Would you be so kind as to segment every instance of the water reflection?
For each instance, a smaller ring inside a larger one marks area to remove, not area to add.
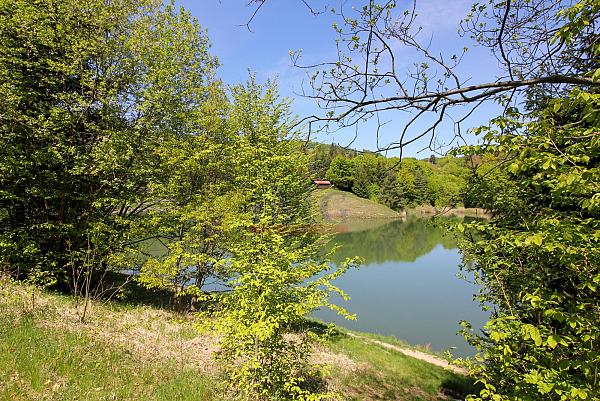
[[[411,218],[402,221],[383,222],[379,221],[373,222],[371,226],[365,226],[363,222],[350,222],[336,226],[337,233],[334,242],[341,247],[334,256],[334,261],[338,263],[347,258],[359,255],[365,260],[365,264],[383,263],[393,261],[414,262],[419,257],[427,254],[440,244],[444,249],[454,249],[458,246],[456,239],[448,233],[443,224],[458,220],[445,219],[434,225],[434,221],[415,218]]]
[[[335,283],[350,295],[351,299],[346,305],[340,300],[336,300],[358,316],[357,321],[345,321],[330,311],[318,311],[315,316],[326,321],[333,321],[350,329],[396,336],[412,344],[430,345],[435,352],[455,347],[454,353],[461,356],[472,355],[474,350],[456,333],[459,329],[458,322],[462,319],[470,321],[477,327],[484,323],[486,315],[471,298],[477,289],[473,284],[456,276],[461,259],[454,238],[447,234],[443,227],[429,224],[427,220],[414,218],[406,221],[396,221],[336,234],[334,241],[341,246],[334,258],[337,263],[347,257],[360,256],[366,261],[361,269],[349,271]],[[351,225],[340,229],[353,230]]]

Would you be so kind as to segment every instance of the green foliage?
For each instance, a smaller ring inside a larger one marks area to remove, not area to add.
[[[600,160],[600,95],[575,89],[568,98],[552,100],[547,108],[540,110],[530,122],[517,113],[495,120],[495,127],[480,129],[485,135],[486,145],[464,147],[460,152],[487,157],[488,161],[471,183],[470,189],[495,216],[489,223],[470,224],[467,231],[477,231],[477,236],[468,236],[461,245],[468,262],[464,267],[475,272],[483,286],[479,299],[485,304],[493,304],[495,312],[485,328],[485,337],[465,329],[466,337],[482,351],[470,366],[472,373],[486,386],[476,399],[505,400],[586,400],[600,397],[599,373],[600,369],[600,330],[598,312],[600,308],[600,170],[598,164]]]
[[[386,169],[386,159],[374,154],[366,153],[354,158],[355,172],[352,188],[352,192],[358,196],[371,199],[376,198],[379,193],[379,184],[382,180],[383,175]]]
[[[352,192],[358,196],[364,198],[369,198],[370,193],[369,188],[370,184],[368,172],[364,169],[362,165],[357,166],[355,175],[352,187]]]
[[[309,170],[312,178],[321,179],[326,177],[326,176],[332,161],[336,156],[341,155],[348,157],[354,156],[355,151],[349,150],[333,144],[328,144],[312,143],[308,143],[309,150],[308,154],[309,158]]]
[[[332,396],[305,379],[316,376],[307,359],[315,336],[311,331],[295,334],[290,331],[317,307],[328,306],[328,292],[338,290],[329,283],[351,265],[332,271],[320,252],[324,239],[310,229],[308,163],[289,131],[288,102],[279,100],[274,85],[260,86],[252,78],[248,85],[231,88],[232,104],[225,89],[213,76],[218,61],[208,54],[208,37],[189,13],[158,0],[106,1],[102,0],[34,1],[0,1],[0,94],[4,100],[0,106],[0,265],[15,277],[57,286],[78,293],[84,283],[87,297],[93,278],[100,279],[108,270],[137,272],[136,281],[151,289],[170,289],[174,295],[217,301],[207,322],[223,332],[220,355],[229,383],[245,399],[292,399],[315,400]],[[207,277],[217,277],[229,283],[231,291],[219,295],[201,292]]]
[[[383,204],[394,210],[400,210],[406,207],[406,200],[403,187],[399,185],[396,172],[392,170],[388,170],[385,174],[380,190],[379,201]]]
[[[348,191],[353,187],[356,170],[354,160],[341,155],[337,155],[332,161],[325,177],[333,183],[338,189]]]
[[[129,244],[122,254],[122,259],[112,258],[111,264],[126,269],[139,264],[140,273],[136,280],[149,288],[169,288],[175,296],[198,295],[208,277],[224,274],[222,266],[227,244],[234,235],[238,199],[232,182],[235,177],[232,161],[234,148],[231,144],[234,136],[228,126],[228,116],[230,105],[221,86],[214,83],[210,89],[210,95],[201,106],[202,116],[202,130],[194,134],[165,140],[163,146],[157,152],[161,158],[163,171],[152,184],[153,192],[160,202],[137,218],[130,231],[130,236],[137,238]],[[162,245],[162,252],[149,253],[147,248],[157,242]]]
[[[218,357],[227,375],[228,383],[240,398],[250,400],[317,400],[333,398],[332,394],[310,383],[320,374],[308,361],[311,345],[319,337],[310,330],[294,333],[293,328],[301,325],[307,315],[317,308],[329,306],[347,315],[343,309],[329,304],[328,298],[330,291],[342,292],[331,285],[330,281],[342,274],[352,263],[346,263],[343,268],[330,271],[330,265],[323,259],[321,250],[324,238],[310,230],[308,162],[304,157],[291,151],[288,109],[287,103],[279,99],[273,85],[259,86],[253,79],[245,86],[236,86],[233,90],[234,103],[230,121],[235,132],[236,167],[236,190],[241,198],[236,221],[237,239],[228,244],[229,257],[226,264],[231,291],[220,294],[208,294],[203,298],[212,302],[204,324],[222,333]]]
[[[463,205],[466,194],[464,189],[468,178],[468,170],[465,159],[447,156],[442,158],[430,158],[426,160],[419,160],[412,158],[404,158],[401,162],[396,158],[387,159],[382,156],[371,153],[364,153],[358,156],[354,156],[342,153],[337,155],[334,160],[330,163],[327,178],[340,189],[352,192],[358,196],[379,202],[395,210],[426,204],[431,204],[439,207]],[[323,157],[323,151],[313,150],[310,154],[314,164],[318,164],[319,157]],[[477,200],[473,200],[472,205],[478,206]]]
[[[3,99],[0,111],[0,263],[17,277],[28,277],[35,269],[55,278],[61,287],[76,287],[82,275],[102,273],[107,268],[110,255],[124,248],[132,220],[156,204],[163,191],[155,191],[157,184],[171,171],[164,165],[162,151],[177,139],[197,131],[204,112],[200,106],[209,97],[209,88],[217,61],[207,53],[209,39],[189,14],[155,0],[105,2],[101,0],[37,1],[4,1],[0,3],[0,95]]]
[[[161,253],[149,254],[143,258],[137,281],[148,288],[166,288],[171,290],[175,297],[189,295],[193,298],[198,295],[208,278],[216,278],[227,274],[224,266],[227,243],[236,235],[233,231],[236,227],[236,198],[233,193],[226,196],[213,196],[207,199],[199,195],[197,200],[179,206],[173,205],[168,209],[149,213],[144,220],[142,230],[148,230],[164,245]],[[139,255],[139,253],[129,253],[127,255]],[[131,247],[131,252],[136,248]]]

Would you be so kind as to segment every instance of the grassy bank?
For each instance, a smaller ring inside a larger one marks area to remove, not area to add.
[[[150,363],[139,358],[128,349],[88,335],[82,330],[65,331],[60,328],[44,327],[34,315],[14,316],[2,315],[0,319],[0,383],[0,400],[173,400],[216,399],[216,380],[210,375],[202,374],[191,368],[177,365],[176,361],[166,360],[158,364]]]
[[[365,221],[367,225],[371,221],[385,221],[391,219],[395,219],[404,218],[408,215],[420,217],[446,216],[449,217],[467,217],[489,218],[490,214],[483,209],[479,208],[451,207],[436,207],[429,205],[422,205],[409,208],[401,212],[397,212],[381,204],[372,201],[368,199],[361,198],[352,193],[333,189],[315,191],[313,195],[314,209],[317,219],[327,223],[339,224],[351,221],[355,222],[360,221]]]
[[[80,320],[83,306],[73,298],[49,293],[37,292],[33,305],[32,288],[1,281],[0,286],[0,400],[225,400],[218,368],[212,361],[212,353],[216,350],[215,337],[209,334],[198,334],[194,329],[194,316],[143,305],[124,304],[116,302],[92,302],[85,323]],[[343,395],[345,400],[446,400],[460,398],[470,386],[468,378],[340,331],[324,346],[314,349],[313,360],[331,366],[331,375],[327,380],[327,386]]]
[[[470,381],[464,377],[430,364],[383,347],[342,334],[338,339],[331,341],[329,348],[358,362],[360,367],[352,374],[338,370],[334,372],[335,379],[348,400],[358,401],[367,400],[445,400],[462,399],[473,387]]]
[[[351,193],[333,189],[315,191],[313,198],[317,206],[316,207],[325,222],[332,223],[348,220],[361,219],[391,219],[402,218],[401,214],[385,206],[367,199],[361,198]]]

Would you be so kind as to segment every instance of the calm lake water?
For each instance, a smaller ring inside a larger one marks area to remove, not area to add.
[[[335,236],[334,241],[341,246],[334,258],[339,262],[347,257],[360,256],[366,262],[358,269],[352,270],[336,280],[335,284],[342,289],[351,297],[351,301],[336,299],[337,303],[358,316],[356,321],[345,320],[329,310],[319,310],[314,316],[321,320],[355,330],[394,336],[411,344],[427,345],[434,351],[442,351],[455,347],[452,353],[456,356],[471,356],[475,352],[456,332],[460,329],[459,320],[468,320],[475,327],[482,327],[488,316],[472,298],[478,288],[471,282],[457,276],[461,259],[455,240],[445,233],[445,228],[433,226],[428,219],[410,218],[406,221],[372,222],[370,226],[365,222],[338,226],[338,230],[344,231]]]

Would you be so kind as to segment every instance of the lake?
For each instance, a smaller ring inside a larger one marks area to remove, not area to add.
[[[482,327],[488,316],[473,299],[478,287],[473,283],[457,276],[461,259],[455,239],[448,235],[443,227],[435,226],[429,220],[412,217],[404,221],[378,222],[358,222],[339,225],[333,241],[341,246],[334,257],[334,261],[338,262],[348,257],[359,256],[366,262],[358,269],[351,270],[333,282],[350,296],[350,301],[335,299],[336,303],[358,316],[356,321],[347,321],[329,310],[318,310],[313,317],[354,330],[393,336],[410,344],[427,346],[433,351],[439,352],[455,347],[452,352],[456,356],[472,356],[476,351],[455,333],[460,329],[459,320],[468,320],[475,327]]]

